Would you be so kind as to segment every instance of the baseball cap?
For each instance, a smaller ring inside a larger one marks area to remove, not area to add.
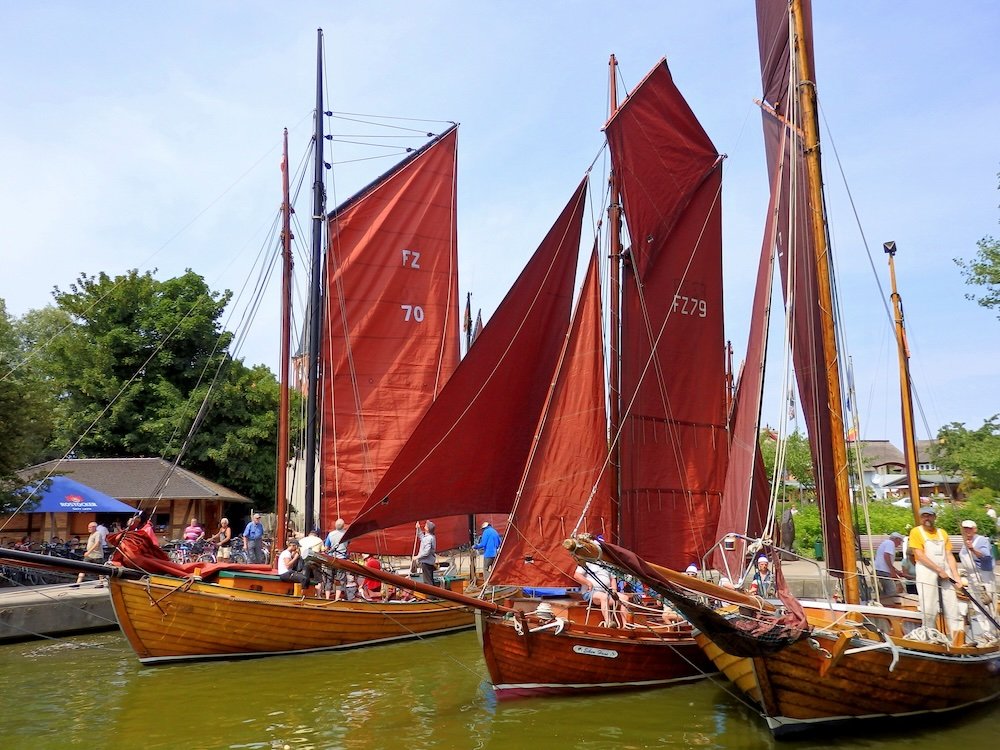
[[[932,506],[927,506],[921,507],[920,515],[926,515],[924,514],[933,515],[937,515],[936,509]]]
[[[970,519],[962,520],[961,526],[964,528],[977,528],[976,522]]]
[[[491,525],[490,524],[489,522],[483,522],[481,528],[485,529],[486,528]]]
[[[895,539],[904,539],[904,535],[898,532],[892,532],[889,536],[890,538]]]

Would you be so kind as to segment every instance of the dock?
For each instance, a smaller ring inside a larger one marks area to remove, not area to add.
[[[59,637],[96,631],[118,629],[118,624],[114,614],[108,589],[98,585],[97,581],[86,581],[81,584],[60,584],[0,589],[0,644],[49,637]]]

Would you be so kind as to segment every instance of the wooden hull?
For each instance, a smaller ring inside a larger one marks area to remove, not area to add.
[[[832,724],[848,724],[867,719],[900,718],[956,710],[1000,697],[1000,649],[954,648],[903,640],[903,624],[919,625],[910,613],[879,608],[869,612],[891,636],[894,651],[873,631],[857,623],[832,622],[831,610],[806,607],[807,616],[814,627],[823,627],[810,637],[763,658],[737,657],[724,652],[703,632],[695,638],[713,663],[739,690],[756,703],[775,736],[819,729]]]
[[[699,679],[716,670],[689,635],[649,635],[640,630],[620,630],[567,622],[560,633],[552,629],[517,632],[512,619],[478,613],[477,618],[485,659],[494,689],[499,699],[544,695],[561,695],[657,687],[674,683]],[[539,625],[529,621],[529,628]]]
[[[143,664],[170,661],[261,656],[349,648],[458,631],[474,626],[473,613],[463,606],[441,601],[371,603],[362,601],[336,602],[315,598],[237,589],[206,583],[155,575],[139,582],[112,578],[110,585],[112,601],[121,629]]]

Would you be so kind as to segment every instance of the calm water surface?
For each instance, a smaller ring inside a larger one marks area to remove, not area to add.
[[[478,748],[530,750],[553,748],[580,750],[647,748],[868,748],[882,750],[921,747],[994,747],[1000,706],[942,721],[938,728],[856,736],[836,742],[821,737],[808,741],[773,741],[761,722],[721,682],[705,681],[692,685],[626,695],[496,702],[489,688],[477,638],[472,632],[421,641],[345,652],[142,668],[120,634],[113,633],[0,647],[0,748],[212,748],[300,750],[315,748],[369,749]]]

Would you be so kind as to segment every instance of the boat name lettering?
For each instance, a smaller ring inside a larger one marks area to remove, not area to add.
[[[574,645],[573,648],[573,652],[585,655],[598,656],[608,658],[618,658],[618,652],[614,650],[602,649],[578,645]]]
[[[404,313],[404,321],[414,321],[420,324],[424,319],[424,312],[421,306],[417,305],[407,305],[405,304],[400,306]]]
[[[671,311],[682,315],[695,316],[703,318],[707,317],[707,304],[705,300],[693,297],[687,295],[675,294]]]
[[[402,266],[420,270],[419,260],[421,254],[420,252],[408,249],[402,249]]]

